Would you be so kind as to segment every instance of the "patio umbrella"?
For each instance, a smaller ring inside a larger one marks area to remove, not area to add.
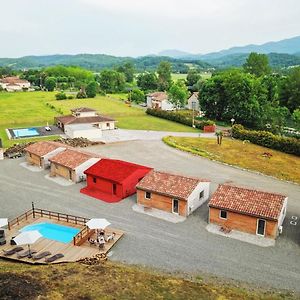
[[[104,229],[112,223],[109,222],[105,219],[98,218],[100,219],[95,218],[90,220],[85,224],[91,229]]]
[[[23,245],[27,244],[28,246],[29,253],[28,257],[31,257],[30,249],[30,245],[34,243],[40,238],[42,237],[42,235],[39,231],[35,230],[31,231],[26,231],[22,232],[14,238],[13,239],[17,245]]]
[[[6,218],[0,218],[0,227],[3,227],[7,225],[8,223],[8,219]]]

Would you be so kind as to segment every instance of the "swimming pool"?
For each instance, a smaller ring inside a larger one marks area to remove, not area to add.
[[[36,128],[24,128],[22,129],[13,129],[13,134],[14,132],[15,137],[25,137],[38,136],[40,135]]]
[[[41,233],[44,238],[53,240],[58,241],[63,243],[67,243],[71,242],[73,238],[80,230],[80,229],[72,227],[65,226],[51,223],[43,222],[44,223],[40,223],[29,225],[24,227],[19,231],[23,232],[26,231],[37,230]]]

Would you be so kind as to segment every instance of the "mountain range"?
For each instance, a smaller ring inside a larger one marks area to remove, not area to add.
[[[169,61],[172,65],[174,72],[186,72],[188,68],[187,65],[192,64],[201,69],[218,68],[239,67],[243,65],[250,52],[264,53],[268,55],[271,67],[278,68],[300,65],[300,36],[275,42],[270,42],[260,45],[248,45],[240,47],[234,47],[216,52],[204,54],[194,54],[179,50],[174,49],[161,51],[158,55],[151,55],[134,58],[132,57],[120,57],[103,54],[56,55],[40,56],[29,56],[18,58],[0,58],[0,67],[10,67],[16,69],[41,68],[56,65],[74,65],[89,69],[94,71],[98,71],[105,68],[111,68],[122,64],[128,61],[132,62],[138,71],[151,70],[155,70],[160,62],[164,60]]]

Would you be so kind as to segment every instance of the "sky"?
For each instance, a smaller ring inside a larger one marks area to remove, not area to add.
[[[67,54],[90,53],[102,53],[120,56],[138,56],[157,53],[167,49],[177,49],[193,53],[201,54],[217,51],[235,46],[241,46],[249,44],[260,44],[270,41],[275,41],[300,35],[300,0],[294,0],[123,0],[12,0],[6,1],[0,0],[0,57],[17,57],[29,55]]]

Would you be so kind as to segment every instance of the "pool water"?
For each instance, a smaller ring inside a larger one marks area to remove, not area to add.
[[[13,130],[15,137],[23,137],[34,136],[38,136],[40,135],[36,128],[25,128],[23,129],[13,129]]]
[[[27,231],[37,230],[41,233],[44,238],[64,243],[68,243],[72,241],[73,237],[80,231],[80,229],[56,224],[44,222],[45,223],[39,223],[23,227],[20,231],[22,232]]]

